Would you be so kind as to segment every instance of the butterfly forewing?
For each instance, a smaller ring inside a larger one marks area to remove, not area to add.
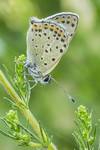
[[[51,72],[56,66],[60,60],[62,56],[66,51],[69,43],[69,36],[65,30],[60,24],[50,21],[45,21],[45,19],[38,22],[35,22],[31,25],[27,34],[27,59],[33,64],[35,63],[38,67],[39,70],[42,74],[44,76]]]

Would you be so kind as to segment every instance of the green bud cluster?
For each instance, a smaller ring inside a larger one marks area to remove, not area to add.
[[[96,135],[96,128],[93,127],[92,118],[92,113],[89,113],[86,107],[82,105],[80,105],[75,112],[76,116],[75,125],[76,123],[76,131],[74,131],[73,135],[75,138],[75,139],[79,146],[79,150],[92,150],[94,148],[94,144]]]

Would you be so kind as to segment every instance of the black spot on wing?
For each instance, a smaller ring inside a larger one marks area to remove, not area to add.
[[[63,49],[60,49],[60,53],[63,53]]]
[[[47,64],[45,61],[44,65],[46,66]]]
[[[52,58],[52,61],[55,61],[55,58]]]
[[[64,19],[63,21],[60,22],[65,23]]]
[[[58,49],[58,46],[56,46],[56,49]]]
[[[56,34],[54,34],[53,37],[56,37]]]
[[[50,53],[52,51],[51,47],[50,49]]]
[[[71,22],[69,21],[65,22],[68,24]]]
[[[48,53],[48,51],[49,50],[45,49],[45,52]]]
[[[47,38],[50,39],[50,36]]]
[[[42,32],[42,29],[39,29],[39,32]]]
[[[62,38],[61,37],[61,42],[65,42],[66,41]]]
[[[70,25],[73,27],[76,25],[73,23]]]
[[[66,44],[62,45],[66,48]]]
[[[41,34],[38,35],[41,37]]]
[[[44,33],[45,36],[48,34]]]
[[[53,31],[53,28],[50,28],[50,31]]]
[[[56,40],[59,40],[58,36],[57,38],[56,36]]]

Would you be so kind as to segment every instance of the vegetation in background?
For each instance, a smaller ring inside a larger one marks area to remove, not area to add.
[[[96,138],[96,125],[93,124],[92,117],[92,113],[93,112],[89,113],[86,107],[82,105],[80,105],[75,112],[76,116],[75,122],[76,126],[76,128],[73,134],[74,137],[76,142],[78,145],[77,149],[78,148],[80,150],[95,150],[95,148],[96,140],[99,140],[97,139]],[[100,150],[100,147],[97,149]]]
[[[57,148],[56,148],[47,134],[41,126],[41,125],[31,113],[30,109],[29,108],[29,103],[31,91],[32,88],[31,88],[29,80],[26,75],[27,75],[25,69],[25,57],[26,56],[22,55],[15,59],[15,75],[14,79],[12,79],[13,86],[11,85],[4,75],[0,69],[0,82],[4,87],[7,92],[11,98],[11,99],[8,100],[11,101],[12,105],[14,105],[15,109],[14,110],[12,109],[0,120],[3,121],[3,122],[5,126],[5,129],[0,129],[0,133],[4,135],[17,141],[18,141],[19,145],[22,146],[29,146],[33,148],[38,150],[41,149],[41,150],[45,148],[45,149],[50,150],[57,150]],[[76,111],[75,110],[76,118],[75,122],[76,126],[76,129],[73,134],[78,145],[78,149],[81,150],[94,150],[94,146],[96,138],[96,127],[97,126],[93,127],[92,120],[92,113],[89,113],[85,106],[80,105]],[[33,132],[31,131],[21,123],[18,116],[17,111],[19,111],[19,110],[22,112],[26,119],[29,125],[30,124],[32,126],[33,130]],[[12,102],[13,100],[13,104]]]

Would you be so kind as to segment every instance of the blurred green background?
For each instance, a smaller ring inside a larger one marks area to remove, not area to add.
[[[75,146],[74,140],[72,136],[72,132],[74,129],[74,119],[75,117],[74,112],[77,107],[81,104],[86,106],[93,111],[93,121],[95,122],[100,116],[100,0],[52,0],[0,0],[0,66],[4,63],[13,77],[14,75],[14,57],[22,54],[26,54],[26,33],[28,28],[29,18],[31,16],[36,16],[40,18],[46,17],[62,11],[68,12],[68,11],[77,13],[80,17],[79,24],[77,31],[70,45],[69,50],[66,55],[64,55],[61,61],[54,71],[52,72],[52,76],[62,85],[68,90],[70,94],[76,98],[76,103],[74,104],[68,100],[61,89],[54,83],[45,86],[39,85],[33,89],[30,102],[30,106],[32,111],[36,117],[46,129],[49,135],[53,135],[53,140],[59,149],[60,150],[73,150]],[[31,149],[29,148],[24,148],[20,147],[12,140],[0,135],[0,150],[20,150]],[[4,90],[0,85],[0,112],[1,116],[5,114],[10,108],[9,103],[2,98],[6,95]],[[98,133],[100,133],[100,129],[98,129]]]

